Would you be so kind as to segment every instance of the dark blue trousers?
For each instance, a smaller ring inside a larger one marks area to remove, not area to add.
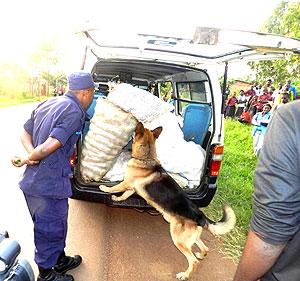
[[[53,267],[55,265],[60,254],[64,251],[67,231],[68,205],[68,199],[56,199],[36,197],[24,193],[28,208],[30,212],[34,225],[34,241],[36,249],[35,250],[35,261],[38,266],[45,269]]]

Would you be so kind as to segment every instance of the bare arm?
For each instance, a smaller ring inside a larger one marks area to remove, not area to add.
[[[250,231],[248,235],[245,247],[240,261],[233,281],[256,281],[266,273],[273,265],[276,261],[286,244],[277,245],[273,245],[265,242],[260,238],[254,232]]]
[[[33,147],[31,134],[28,134],[24,129],[24,131],[21,136],[21,141],[24,147],[28,153],[28,157],[26,158],[14,157],[12,160],[12,164],[17,167],[21,167],[25,164],[29,165],[33,165],[38,164],[38,162],[46,157],[55,151],[62,146],[60,142],[56,139],[51,137],[49,137],[46,141],[35,148]]]
[[[34,147],[32,141],[32,137],[24,128],[23,130],[20,137],[21,141],[22,144],[26,151],[27,151],[28,155],[34,150]],[[14,166],[19,167],[23,166],[25,164],[30,165],[34,165],[38,164],[39,161],[31,161],[27,158],[23,158],[18,156],[16,156],[12,158],[11,161]]]
[[[31,152],[28,157],[29,160],[32,161],[39,161],[43,159],[48,156],[62,146],[60,142],[56,139],[51,137],[49,137],[45,142],[39,145],[35,148]]]
[[[24,129],[22,133],[20,138],[23,146],[27,152],[27,153],[31,153],[34,149],[32,142],[32,136]]]

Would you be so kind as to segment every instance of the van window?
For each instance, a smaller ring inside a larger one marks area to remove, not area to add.
[[[197,81],[195,82],[181,82],[177,83],[177,88],[178,98],[181,99],[192,102],[194,101],[201,102],[206,102],[208,101],[208,97],[210,94],[210,90],[208,81]],[[180,114],[182,112],[182,108],[188,104],[188,102],[183,101],[179,101],[179,110]]]
[[[144,90],[148,91],[149,89],[147,85],[133,85],[133,86],[138,88]]]

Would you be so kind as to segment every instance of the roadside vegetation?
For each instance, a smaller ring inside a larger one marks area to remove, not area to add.
[[[256,80],[261,81],[265,81],[269,78],[271,78],[275,86],[279,82],[283,82],[287,79],[291,79],[294,85],[298,88],[300,87],[299,72],[300,74],[300,56],[297,54],[288,54],[282,59],[261,61],[257,62],[250,62],[249,64],[251,68],[256,74]],[[299,40],[300,36],[300,23],[299,19],[300,15],[300,1],[282,1],[273,11],[271,16],[266,21],[261,30],[263,32],[277,34],[295,38]]]
[[[54,40],[48,40],[32,49],[32,51],[23,58],[22,63],[14,62],[14,60],[6,59],[0,61],[0,107],[3,107],[15,105],[22,103],[40,101],[52,96],[60,90],[64,90],[66,88],[67,82],[66,76],[59,64],[61,57],[55,49]]]
[[[221,238],[224,246],[225,253],[237,261],[241,255],[243,247],[249,227],[252,211],[253,177],[257,159],[253,153],[251,132],[252,126],[239,123],[238,121],[232,120],[225,120],[225,140],[223,160],[218,181],[218,186],[217,193],[209,207],[205,211],[215,219],[220,219],[222,215],[221,210],[223,203],[229,203],[234,210],[237,218],[236,226],[234,230]]]
[[[17,97],[1,97],[0,95],[0,108],[17,105],[26,103],[37,102],[45,100],[48,97],[35,97],[24,95],[25,96]]]

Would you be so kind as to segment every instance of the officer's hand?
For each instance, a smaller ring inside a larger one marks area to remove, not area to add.
[[[30,160],[27,158],[23,158],[16,156],[11,159],[12,164],[16,167],[20,167],[24,165],[24,164],[31,165],[35,165],[39,163],[39,161],[36,161]]]
[[[24,165],[25,163],[24,159],[20,158],[22,157],[15,156],[11,159],[11,163],[16,167],[20,167]]]

